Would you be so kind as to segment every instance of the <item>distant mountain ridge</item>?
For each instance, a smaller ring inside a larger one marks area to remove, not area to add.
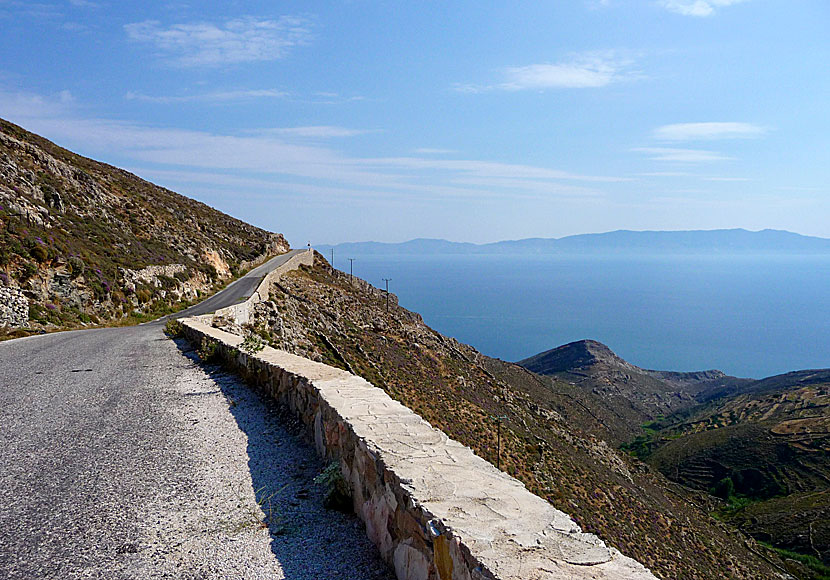
[[[795,254],[830,254],[830,239],[803,235],[782,230],[767,229],[759,231],[750,231],[743,229],[721,229],[716,230],[662,231],[642,231],[620,230],[603,233],[574,235],[561,238],[531,238],[478,244],[437,239],[419,238],[400,243],[368,242],[356,242],[316,246],[317,250],[326,254],[333,248],[338,253],[403,255],[410,254],[584,254],[603,253],[620,254],[635,253],[668,254],[752,254],[756,253]]]

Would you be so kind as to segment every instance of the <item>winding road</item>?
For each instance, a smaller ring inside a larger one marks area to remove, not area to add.
[[[8,579],[55,578],[360,578],[391,578],[355,518],[322,510],[319,489],[311,480],[323,468],[290,419],[219,368],[201,364],[185,342],[168,340],[159,321],[138,326],[55,333],[0,343],[0,577]],[[216,295],[176,316],[206,313],[234,303],[251,294],[265,274],[291,257],[285,254],[257,268]]]

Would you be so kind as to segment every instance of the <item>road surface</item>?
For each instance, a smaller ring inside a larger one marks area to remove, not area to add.
[[[202,302],[172,316],[178,318],[189,316],[203,315],[240,302],[249,297],[253,294],[265,275],[282,265],[293,256],[306,250],[292,250],[287,253],[276,257],[253,269],[244,276],[228,285],[225,289]]]
[[[322,510],[319,488],[311,481],[322,467],[313,451],[275,408],[218,368],[200,364],[187,345],[164,337],[161,323],[58,333],[0,342],[0,579],[60,578],[290,578],[389,578],[356,519]],[[236,302],[276,262],[256,270],[207,302],[211,308]],[[206,311],[198,305],[190,313]]]

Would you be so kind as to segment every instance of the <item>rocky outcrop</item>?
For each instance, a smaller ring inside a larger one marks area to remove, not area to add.
[[[5,327],[18,328],[28,326],[28,301],[20,289],[4,286],[0,286],[0,327],[7,326]]]

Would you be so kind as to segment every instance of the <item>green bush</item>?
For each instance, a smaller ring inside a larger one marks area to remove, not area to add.
[[[67,263],[69,268],[71,278],[74,279],[78,277],[83,273],[85,269],[85,265],[83,260],[77,256],[73,256],[68,259]]]
[[[168,337],[173,338],[177,338],[183,336],[183,327],[182,323],[178,320],[174,319],[169,319],[166,323],[164,332]]]
[[[136,297],[140,303],[144,304],[150,301],[152,297],[152,294],[150,290],[146,288],[138,288],[135,293]]]
[[[733,480],[729,477],[725,477],[719,481],[710,489],[710,493],[715,496],[728,501],[734,494],[735,489]]]
[[[252,355],[257,353],[264,349],[265,345],[261,337],[255,334],[251,333],[246,335],[243,341],[239,346],[240,350],[249,354]]]
[[[36,265],[30,262],[26,262],[22,265],[20,275],[21,279],[26,280],[30,278],[36,274],[38,269]]]
[[[351,513],[353,508],[351,493],[348,483],[344,478],[340,469],[339,462],[335,461],[329,464],[314,480],[316,484],[325,486],[326,490],[326,495],[324,501],[324,506],[328,509],[333,509],[347,513]]]
[[[216,342],[205,337],[203,338],[197,353],[201,360],[205,362],[212,362],[218,357],[218,346]]]

